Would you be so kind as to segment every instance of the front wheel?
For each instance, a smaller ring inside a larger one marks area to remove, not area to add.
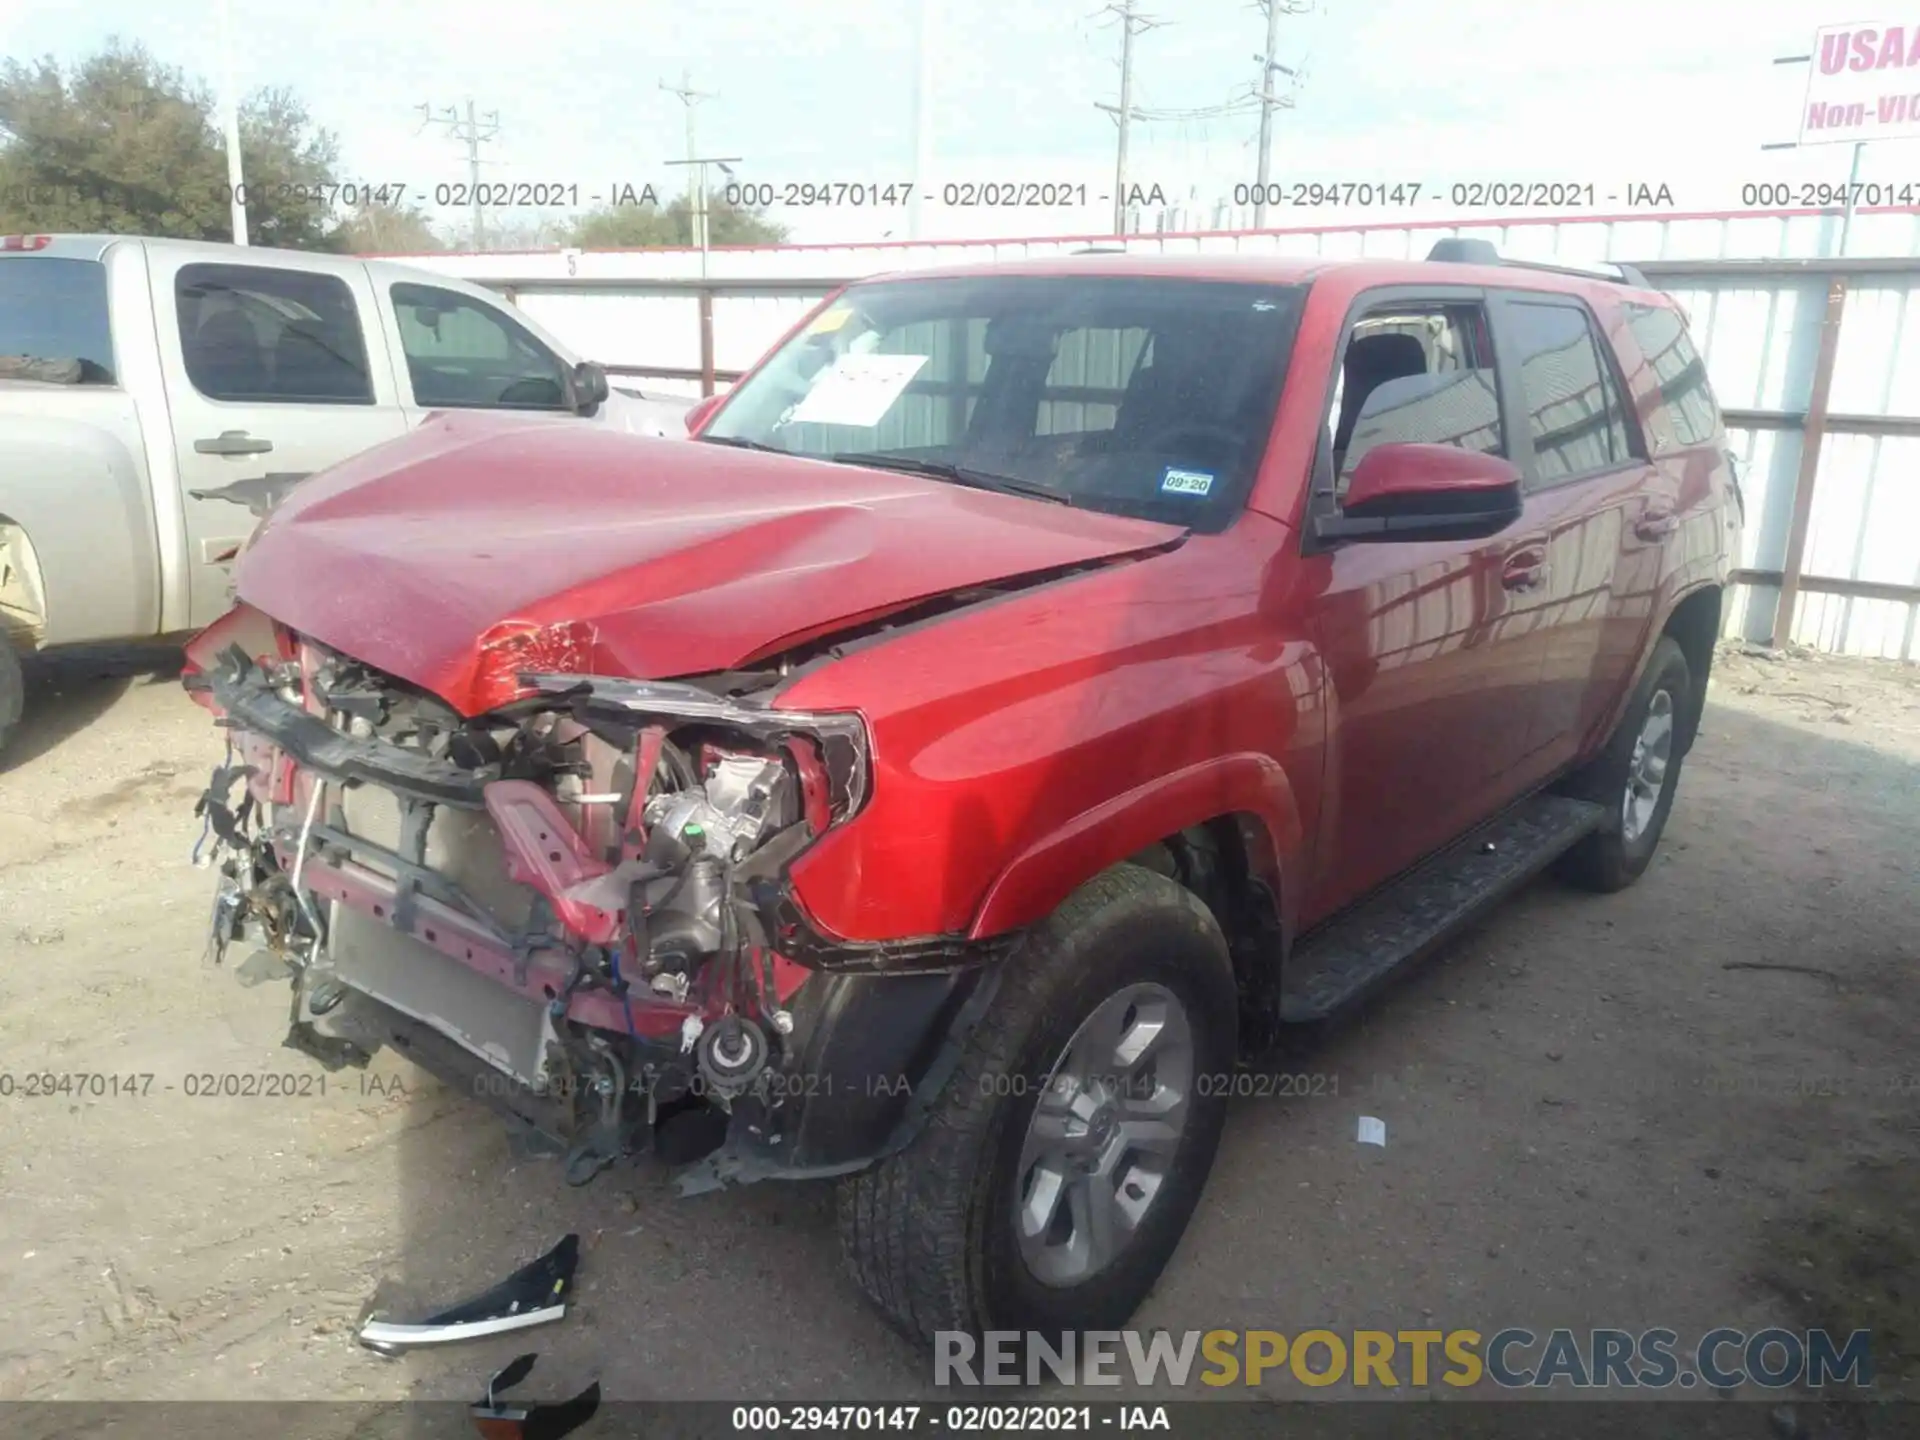
[[[1010,957],[988,1011],[966,1045],[962,1062],[913,1145],[840,1184],[839,1221],[846,1258],[856,1279],[899,1330],[928,1345],[940,1331],[1031,1330],[1048,1333],[1118,1327],[1131,1316],[1171,1257],[1199,1199],[1219,1142],[1227,1087],[1210,1082],[1231,1069],[1235,1055],[1236,995],[1226,942],[1213,916],[1191,891],[1143,868],[1123,864],[1083,886]]]
[[[1602,825],[1562,858],[1559,869],[1565,879],[1594,891],[1615,892],[1634,882],[1649,866],[1672,806],[1684,752],[1682,725],[1690,710],[1694,682],[1683,651],[1670,636],[1663,636],[1657,643],[1637,689],[1607,747],[1568,787],[1570,792],[1608,807]]]

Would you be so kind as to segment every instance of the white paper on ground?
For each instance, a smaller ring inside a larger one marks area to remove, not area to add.
[[[1359,1116],[1358,1122],[1357,1142],[1363,1144],[1370,1144],[1383,1147],[1386,1145],[1386,1129],[1384,1121],[1376,1117],[1368,1116]]]
[[[790,422],[872,427],[878,423],[930,357],[923,355],[848,353],[839,357],[817,380],[787,418]]]

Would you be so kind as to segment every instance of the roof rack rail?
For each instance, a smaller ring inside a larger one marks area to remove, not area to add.
[[[1495,265],[1612,280],[1642,288],[1649,288],[1644,275],[1633,265],[1614,262],[1595,262],[1589,265],[1528,261],[1503,258],[1491,242],[1478,238],[1450,237],[1435,242],[1426,258],[1431,262]]]

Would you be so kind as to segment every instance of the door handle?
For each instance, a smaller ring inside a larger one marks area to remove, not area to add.
[[[1643,510],[1633,526],[1637,538],[1650,542],[1662,540],[1677,528],[1679,521],[1673,509],[1662,504],[1650,504]]]
[[[1539,589],[1545,582],[1549,572],[1543,550],[1536,548],[1527,548],[1510,553],[1504,562],[1501,574],[1501,583],[1508,591],[1523,592]]]
[[[227,430],[216,437],[195,439],[194,446],[196,453],[216,455],[249,455],[271,452],[274,444],[268,439],[250,437],[246,430]]]

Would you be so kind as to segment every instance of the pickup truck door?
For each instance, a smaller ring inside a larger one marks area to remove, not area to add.
[[[1536,526],[1531,501],[1521,520],[1493,537],[1452,541],[1314,542],[1310,518],[1333,511],[1353,469],[1370,445],[1391,442],[1440,443],[1508,456],[1516,404],[1504,350],[1497,356],[1482,291],[1418,289],[1363,294],[1352,311],[1310,501],[1306,561],[1314,581],[1314,628],[1327,670],[1332,716],[1316,861],[1301,920],[1308,925],[1347,904],[1498,809],[1514,794],[1531,722],[1541,654],[1527,615],[1549,540]]]
[[[384,329],[364,264],[311,264],[298,257],[262,252],[233,263],[208,261],[201,252],[155,244],[147,248],[157,330],[182,492],[189,573],[189,624],[207,625],[231,605],[232,561],[259,518],[244,504],[193,495],[270,475],[309,475],[405,431],[407,423],[395,389]]]
[[[480,409],[548,413],[578,422],[569,404],[568,379],[570,363],[510,312],[508,305],[409,276],[399,278],[375,266],[370,272],[377,294],[380,321],[393,362],[393,378],[410,426],[435,410]]]

